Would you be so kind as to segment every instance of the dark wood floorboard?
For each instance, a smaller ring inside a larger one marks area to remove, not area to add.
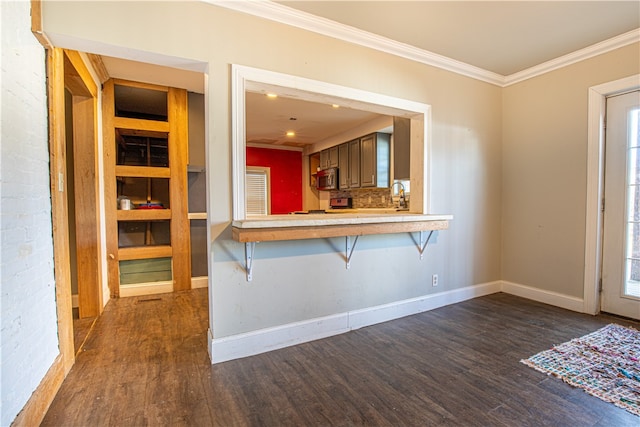
[[[480,298],[333,337],[242,359],[211,366],[207,352],[207,289],[195,290],[157,296],[112,300],[94,326],[71,371],[45,417],[42,426],[143,426],[147,425],[222,426],[534,426],[640,426],[640,418],[521,364],[520,360],[558,344],[593,331],[611,322],[640,328],[639,323],[607,315],[593,316],[580,314],[501,293]]]
[[[80,319],[78,318],[73,318],[74,340],[74,350],[76,354],[87,338],[97,318],[94,317]]]

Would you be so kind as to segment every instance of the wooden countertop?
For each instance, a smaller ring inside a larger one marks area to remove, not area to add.
[[[292,240],[375,234],[383,234],[437,230],[447,229],[453,215],[436,215],[401,212],[387,214],[375,213],[360,213],[288,215],[274,215],[232,222],[233,239],[240,242],[272,241],[277,240]]]

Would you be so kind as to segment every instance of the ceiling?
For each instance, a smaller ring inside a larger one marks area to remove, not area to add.
[[[300,17],[307,17],[347,28],[352,27],[365,34],[371,33],[420,50],[430,52],[504,76],[512,74],[585,48],[640,27],[640,1],[627,1],[339,1],[294,1],[256,2],[277,9],[278,13],[295,12],[297,21],[306,22]],[[376,118],[376,114],[282,97],[270,99],[263,94],[247,93],[246,104],[247,142],[296,147],[300,148],[323,140]],[[113,77],[186,88],[194,92],[204,93],[204,75],[199,73],[105,57],[104,62],[108,72]],[[226,7],[235,7],[243,3],[253,8],[257,4],[253,2],[220,2],[205,0]],[[286,137],[286,131],[296,131],[296,137]]]
[[[261,93],[247,92],[245,100],[246,142],[254,144],[269,144],[302,148],[347,131],[378,118],[379,114],[347,108],[339,105],[319,103],[278,96],[274,98]],[[287,132],[293,132],[294,136],[287,136]]]
[[[626,1],[277,1],[278,4],[391,39],[505,76],[512,74],[630,31],[640,27],[640,1]]]

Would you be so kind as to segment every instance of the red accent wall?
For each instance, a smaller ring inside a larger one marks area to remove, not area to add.
[[[297,211],[302,210],[302,153],[298,151],[281,150],[251,147],[246,147],[246,166],[270,167],[271,193],[271,214],[287,214],[293,211]]]

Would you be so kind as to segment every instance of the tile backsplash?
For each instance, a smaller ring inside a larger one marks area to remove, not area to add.
[[[362,189],[340,190],[331,191],[330,198],[343,198],[352,197],[352,207],[356,209],[361,208],[390,208],[394,207],[390,189],[386,188],[372,188],[368,189]]]

